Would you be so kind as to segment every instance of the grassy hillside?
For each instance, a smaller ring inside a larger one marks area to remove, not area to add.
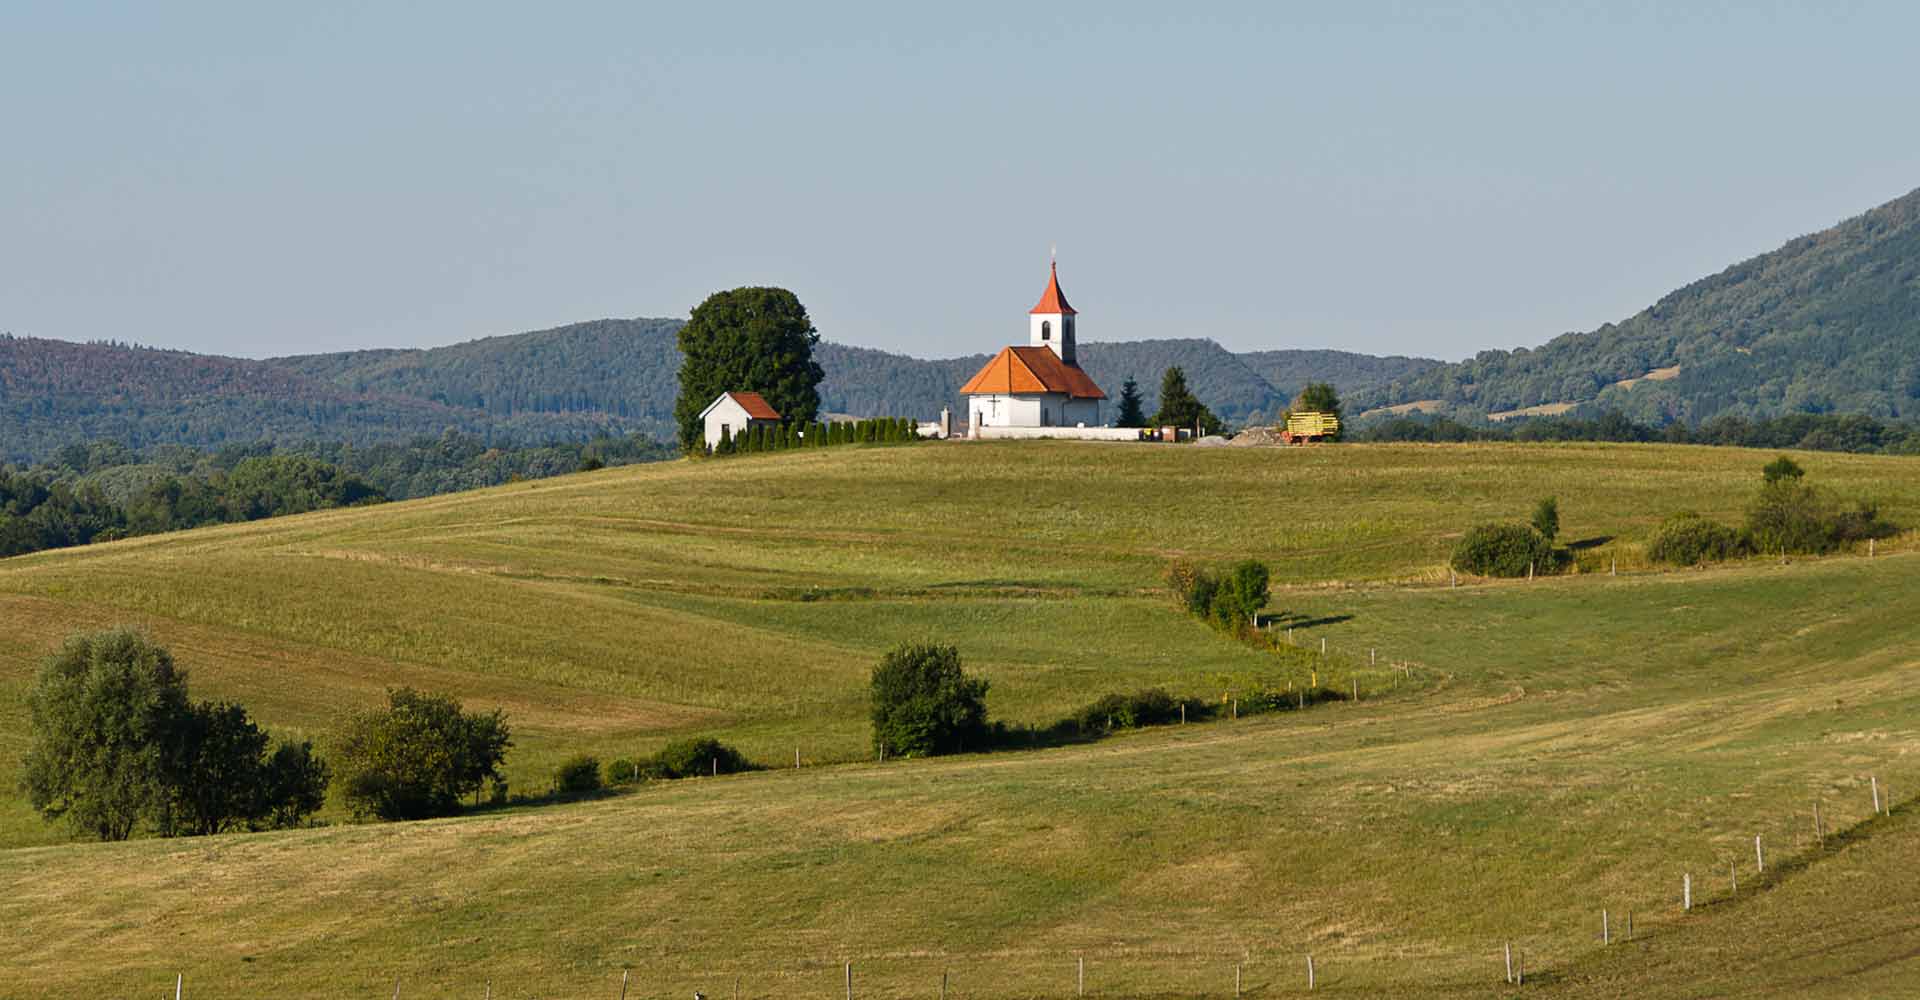
[[[1228,994],[1236,961],[1254,990],[1291,992],[1311,949],[1326,987],[1354,994],[1484,995],[1498,985],[1500,941],[1519,943],[1544,988],[1614,994],[1677,991],[1691,956],[1852,915],[1844,945],[1790,965],[1819,985],[1897,983],[1916,975],[1911,922],[1879,887],[1857,913],[1805,888],[1915,845],[1904,814],[1801,871],[1814,799],[1835,828],[1866,819],[1869,773],[1909,799],[1919,788],[1920,554],[1447,588],[1437,568],[1458,531],[1557,493],[1566,536],[1623,548],[1674,509],[1735,515],[1769,455],[1725,449],[1606,446],[1336,447],[1292,450],[1136,448],[1039,442],[808,453],[627,468],[360,511],[337,511],[0,562],[0,745],[0,783],[11,786],[23,740],[19,699],[36,660],[75,627],[143,622],[192,670],[196,694],[243,699],[273,728],[323,734],[334,716],[396,682],[456,690],[473,705],[504,705],[520,730],[511,777],[527,788],[566,752],[635,753],[677,732],[717,732],[771,763],[864,757],[864,678],[881,649],[905,637],[951,640],[992,683],[995,716],[1045,722],[1101,693],[1158,683],[1197,696],[1278,667],[1182,617],[1154,589],[1168,557],[1268,559],[1304,645],[1328,639],[1339,670],[1366,683],[1361,704],[1176,729],[1044,752],[786,770],[649,787],[602,802],[514,810],[440,822],[115,845],[18,846],[0,855],[1,966],[35,970],[22,995],[142,992],[183,966],[208,995],[386,990],[401,975],[414,995],[466,994],[490,976],[504,995],[586,995],[634,967],[638,996],[689,993],[800,996],[837,988],[841,960],[857,961],[864,996],[932,991],[945,967],[964,996],[1060,996],[1082,955],[1095,996]],[[1909,524],[1920,510],[1920,465],[1905,459],[1798,455],[1813,478],[1881,501]],[[1681,872],[1712,902],[1758,832],[1785,874],[1762,902],[1674,912]],[[1597,951],[1599,907],[1635,911],[1646,959]],[[53,839],[15,800],[0,831],[15,846]]]

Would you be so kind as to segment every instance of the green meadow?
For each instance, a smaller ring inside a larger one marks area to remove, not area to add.
[[[1322,990],[1354,995],[1500,995],[1504,942],[1526,955],[1529,991],[1582,995],[1887,995],[1920,978],[1920,921],[1912,913],[1920,832],[1908,812],[1870,819],[1870,776],[1907,804],[1920,792],[1920,565],[1911,534],[1863,553],[1662,572],[1647,566],[1639,544],[1664,516],[1686,509],[1736,522],[1771,453],[1673,446],[1495,445],[1215,449],[1032,442],[845,449],[630,467],[392,505],[318,513],[0,561],[0,925],[2,995],[140,995],[186,973],[190,996],[409,995],[615,996],[624,969],[636,995],[838,995],[851,960],[861,996],[933,996],[945,971],[953,996],[1067,996],[1083,959],[1089,996],[1231,996],[1236,965],[1248,996],[1304,993],[1309,953]],[[538,793],[565,755],[637,756],[678,735],[717,734],[772,770],[635,787],[590,803],[521,806],[421,824],[357,825],[336,809],[314,830],[109,844],[71,843],[12,792],[27,737],[23,698],[37,663],[75,629],[144,626],[189,669],[195,696],[239,699],[273,731],[325,740],[337,716],[403,683],[506,709],[517,735],[507,772],[515,790]],[[881,764],[868,760],[865,678],[886,647],[921,638],[957,644],[998,719],[1043,725],[1108,692],[1153,686],[1208,699],[1247,683],[1360,685],[1360,702],[1142,732],[1072,747]],[[1220,564],[1251,556],[1273,567],[1277,625],[1327,660],[1260,653],[1185,617],[1160,587],[1170,559]],[[1518,518],[1552,494],[1584,572],[1535,581],[1448,583],[1446,552],[1478,520]],[[1809,478],[1920,527],[1920,459],[1803,453]],[[1600,910],[1635,920],[1635,941],[1600,945]],[[1753,871],[1753,836],[1767,844],[1770,873]],[[1696,909],[1680,912],[1681,877],[1692,873]],[[1814,804],[1835,837],[1812,839]]]

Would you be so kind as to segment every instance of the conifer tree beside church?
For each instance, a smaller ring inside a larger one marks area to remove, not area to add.
[[[824,374],[812,353],[820,338],[803,305],[793,293],[781,288],[745,287],[715,293],[693,310],[690,320],[678,333],[678,345],[683,356],[675,414],[681,448],[689,453],[703,450],[705,433],[699,414],[723,392],[756,392],[786,420],[802,422],[814,420],[819,408],[818,386]]]
[[[1139,428],[1147,425],[1136,380],[1130,374],[1123,383],[1119,399],[1115,425],[1124,428]]]
[[[1154,426],[1171,426],[1181,428],[1193,428],[1197,426],[1202,434],[1216,434],[1222,429],[1221,421],[1201,402],[1192,393],[1187,384],[1183,369],[1174,365],[1164,371],[1160,395],[1160,407],[1153,419]]]

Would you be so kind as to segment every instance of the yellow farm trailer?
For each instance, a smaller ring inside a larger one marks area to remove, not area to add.
[[[1291,444],[1316,442],[1336,434],[1339,429],[1339,421],[1335,414],[1311,411],[1289,414],[1281,436],[1283,443]]]

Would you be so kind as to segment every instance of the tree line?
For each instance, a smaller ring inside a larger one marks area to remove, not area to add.
[[[1572,441],[1691,444],[1769,449],[1792,449],[1862,453],[1920,454],[1920,424],[1858,415],[1828,414],[1796,414],[1760,419],[1737,416],[1716,417],[1693,427],[1680,422],[1657,425],[1638,422],[1617,411],[1607,411],[1594,418],[1562,417],[1536,417],[1483,426],[1468,425],[1447,417],[1401,417],[1367,422],[1348,439],[1361,442],[1481,442],[1498,441],[1549,442]]]
[[[344,442],[286,447],[267,442],[230,445],[209,453],[171,444],[138,452],[116,441],[66,445],[45,462],[23,470],[0,465],[0,557],[176,530],[443,493],[596,468],[672,457],[667,449],[639,435],[505,449],[488,446],[478,437],[450,430],[435,438],[358,447]]]

